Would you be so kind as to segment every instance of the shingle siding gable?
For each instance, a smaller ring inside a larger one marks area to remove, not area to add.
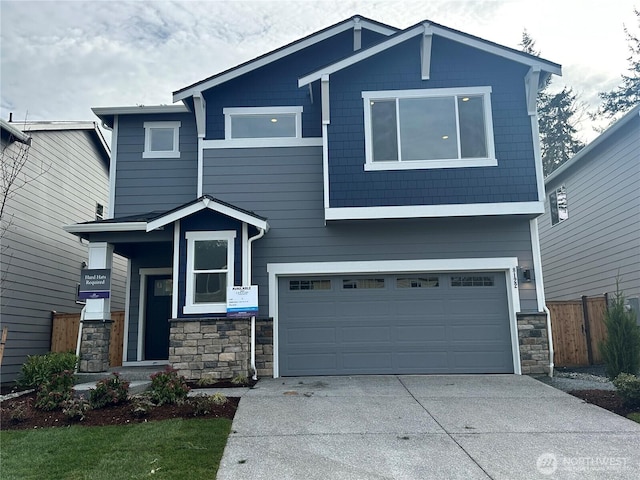
[[[530,201],[538,200],[531,124],[526,109],[524,91],[524,79],[526,67],[490,54],[438,37],[433,37],[431,77],[428,81],[421,80],[420,61],[420,38],[415,38],[331,75],[330,79],[331,105],[331,124],[329,128],[329,157],[330,207],[341,207],[420,204],[425,205]],[[498,166],[469,168],[364,172],[365,152],[362,91],[463,87],[465,86],[491,86],[494,137]]]

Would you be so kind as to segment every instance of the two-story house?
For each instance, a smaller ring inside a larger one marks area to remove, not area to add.
[[[94,112],[113,132],[111,175],[112,219],[69,226],[67,230],[90,240],[90,268],[108,267],[113,251],[129,258],[124,362],[128,365],[169,362],[190,378],[231,376],[257,367],[259,374],[276,376],[413,373],[545,373],[552,365],[548,340],[549,320],[545,313],[536,218],[544,212],[544,187],[537,132],[536,94],[550,74],[561,74],[557,64],[427,21],[402,30],[356,16],[175,92],[172,106],[94,108]],[[258,285],[260,310],[257,323],[226,316],[227,286]],[[88,319],[100,323],[108,313],[108,300],[96,299],[88,302]]]

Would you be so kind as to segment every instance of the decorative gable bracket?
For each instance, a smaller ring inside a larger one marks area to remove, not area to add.
[[[424,23],[424,31],[422,39],[421,50],[421,70],[422,80],[429,80],[430,76],[430,64],[432,43],[433,31],[430,23]]]
[[[525,83],[526,99],[528,115],[532,116],[536,114],[537,96],[540,87],[541,71],[539,67],[531,67],[525,77]]]

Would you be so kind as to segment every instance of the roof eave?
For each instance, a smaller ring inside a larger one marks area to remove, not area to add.
[[[398,32],[390,38],[368,48],[357,52],[344,59],[322,68],[302,77],[298,81],[298,86],[301,87],[321,79],[323,75],[329,75],[379,53],[422,33],[427,33],[440,36],[506,58],[539,70],[548,75],[562,75],[561,65],[536,57],[472,36],[427,21],[408,28],[402,32]]]
[[[615,123],[612,125],[599,136],[579,151],[570,159],[550,174],[545,179],[545,187],[552,183],[565,172],[578,163],[594,149],[600,145],[626,125],[635,119],[640,118],[640,105],[637,105]]]
[[[214,87],[282,58],[344,31],[354,28],[356,23],[370,30],[387,35],[394,35],[398,30],[392,27],[357,15],[291,43],[215,75],[173,92],[173,101],[176,102],[190,97],[195,94]]]

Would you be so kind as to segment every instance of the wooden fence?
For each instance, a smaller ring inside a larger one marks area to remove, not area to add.
[[[80,313],[76,314],[55,314],[53,320],[51,344],[51,352],[62,352],[71,350],[75,352],[77,344],[78,330],[80,318]],[[123,348],[124,322],[124,312],[112,312],[112,318],[113,322],[111,327],[110,346],[109,356],[110,360],[110,367],[122,366]]]
[[[551,312],[552,334],[554,349],[554,366],[583,366],[603,363],[599,348],[599,344],[606,338],[606,330],[604,322],[604,315],[606,310],[607,300],[606,295],[595,297],[583,297],[579,300],[563,301],[548,301],[547,306]]]

